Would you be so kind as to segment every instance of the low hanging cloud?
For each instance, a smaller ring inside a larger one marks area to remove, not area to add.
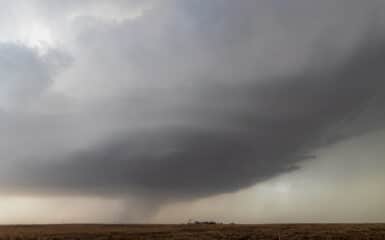
[[[366,42],[350,58],[324,73],[315,72],[311,69],[289,77],[278,84],[254,84],[221,89],[215,88],[207,92],[215,94],[214,106],[210,106],[211,95],[205,96],[205,105],[199,106],[201,117],[207,117],[211,124],[196,126],[171,127],[158,129],[140,130],[96,146],[86,151],[67,155],[63,161],[52,163],[32,164],[24,174],[27,187],[47,188],[51,190],[89,192],[97,194],[131,192],[172,198],[198,197],[238,190],[274,176],[296,169],[298,162],[307,158],[311,151],[322,145],[322,141],[338,136],[338,128],[331,135],[328,130],[341,124],[350,124],[352,115],[357,115],[372,104],[378,94],[384,94],[383,72],[383,63],[385,59],[385,45]],[[238,102],[235,107],[224,109],[214,107],[221,101]],[[380,102],[377,111],[383,111],[384,102]],[[354,128],[347,135],[354,135]],[[367,124],[366,129],[370,126],[370,121],[362,124]]]
[[[121,21],[100,19],[92,15],[74,18],[76,36],[68,42],[68,48],[75,62],[55,82],[68,98],[75,97],[71,110],[62,115],[28,115],[33,127],[40,126],[41,131],[34,132],[35,140],[44,140],[41,144],[30,149],[27,155],[7,167],[11,173],[0,176],[2,188],[17,192],[114,196],[135,195],[161,202],[195,198],[236,191],[281,174],[298,169],[301,161],[311,158],[314,151],[340,140],[367,132],[374,127],[382,128],[385,88],[384,84],[385,40],[381,18],[370,18],[372,12],[362,7],[358,1],[351,1],[347,11],[331,1],[307,10],[309,14],[314,13],[319,19],[313,20],[307,16],[296,17],[296,10],[282,12],[281,1],[248,1],[233,3],[229,1],[168,1],[165,5],[158,4],[138,19]],[[50,80],[43,75],[32,81],[40,92]],[[78,132],[85,136],[81,147],[72,146],[80,140]],[[40,69],[40,65],[32,61],[27,68]],[[356,27],[357,13],[365,23]],[[307,8],[307,3],[297,0],[292,3]],[[273,22],[279,15],[285,26]],[[325,13],[333,9],[332,21]],[[16,148],[19,141],[22,137],[14,140]],[[28,129],[27,125],[23,120],[21,125]],[[19,132],[16,128],[7,131]],[[48,147],[42,143],[50,141]]]

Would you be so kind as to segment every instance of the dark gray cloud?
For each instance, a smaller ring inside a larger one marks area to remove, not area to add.
[[[30,134],[42,143],[30,149],[30,154],[10,165],[11,173],[0,176],[3,189],[19,192],[43,192],[63,194],[133,195],[164,200],[174,200],[199,197],[235,191],[280,174],[297,169],[300,162],[311,157],[315,150],[342,139],[367,132],[374,126],[383,128],[384,86],[385,40],[380,18],[370,18],[375,1],[367,5],[352,0],[348,7],[333,3],[309,5],[303,1],[297,0],[292,3],[305,9],[300,14],[282,1],[246,1],[240,2],[220,1],[171,1],[150,10],[141,19],[120,21],[100,19],[94,16],[77,17],[73,28],[76,33],[68,47],[76,60],[74,66],[64,74],[68,81],[80,84],[72,91],[93,103],[75,103],[69,112],[52,116],[30,115],[9,132],[18,134],[29,133],[32,126],[40,130]],[[81,147],[75,147],[80,139],[85,140]],[[14,145],[22,149],[18,137]]]
[[[25,172],[19,184],[26,187],[52,191],[85,192],[96,194],[120,194],[128,192],[155,196],[170,199],[198,197],[238,190],[279,174],[296,169],[297,163],[309,157],[314,149],[323,146],[323,142],[338,136],[341,123],[345,128],[368,107],[375,106],[377,111],[384,111],[384,102],[375,99],[385,94],[383,64],[385,60],[385,47],[381,38],[372,39],[369,35],[350,56],[336,65],[314,69],[314,64],[296,74],[286,76],[281,80],[254,81],[228,86],[216,86],[205,89],[198,104],[193,105],[195,114],[205,119],[206,124],[168,127],[142,130],[131,132],[84,151],[67,155],[65,161],[40,164],[35,162],[31,165],[24,164]],[[368,120],[360,125],[367,130],[372,121]],[[346,132],[348,136],[354,134],[354,128]]]

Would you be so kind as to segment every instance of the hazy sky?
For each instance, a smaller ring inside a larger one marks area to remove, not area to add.
[[[247,223],[284,222],[385,222],[385,125],[385,2],[381,0],[239,0],[136,0],[118,1],[0,0],[0,179],[0,223],[115,222],[185,222],[189,219]]]

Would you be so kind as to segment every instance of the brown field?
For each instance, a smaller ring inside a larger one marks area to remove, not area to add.
[[[198,225],[187,225],[32,225],[0,226],[0,239],[17,239],[21,240],[46,239],[66,240],[73,239],[96,239],[100,240],[125,239],[139,240],[144,239],[170,239],[174,240],[193,239],[237,239],[241,240],[252,239],[279,239],[283,240],[294,239],[365,239],[378,239],[385,240],[385,224],[288,224],[266,225],[232,225],[224,224],[208,225],[204,224]]]

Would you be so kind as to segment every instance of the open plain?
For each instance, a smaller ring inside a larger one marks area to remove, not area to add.
[[[96,239],[100,240],[125,239],[129,240],[154,239],[160,240],[165,239],[179,240],[198,239],[208,240],[215,239],[232,239],[236,240],[259,239],[276,239],[283,240],[306,239],[326,239],[330,240],[337,239],[364,239],[381,240],[385,239],[385,224],[282,224],[248,225],[226,224],[191,224],[169,225],[100,225],[79,224],[75,225],[26,225],[0,226],[0,239],[5,239],[9,240],[14,239],[22,240],[45,239],[67,240],[72,239]]]

